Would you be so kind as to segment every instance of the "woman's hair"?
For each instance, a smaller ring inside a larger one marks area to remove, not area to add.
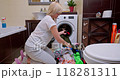
[[[54,2],[52,2],[49,7],[48,10],[47,15],[53,16],[54,15],[58,13],[62,13],[63,9],[61,5],[56,1]]]

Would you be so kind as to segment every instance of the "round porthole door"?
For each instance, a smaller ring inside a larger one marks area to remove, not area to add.
[[[74,31],[74,26],[69,22],[61,22],[57,24],[58,32],[65,30],[68,35],[66,35],[70,37],[73,33]]]

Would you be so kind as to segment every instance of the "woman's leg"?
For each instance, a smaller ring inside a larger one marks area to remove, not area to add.
[[[43,50],[46,51],[48,53],[55,59],[55,56],[53,52],[47,47]]]
[[[51,53],[50,54],[46,52],[49,51],[47,48],[45,52],[43,49],[36,51],[32,51],[32,48],[31,48],[27,46],[25,48],[26,53],[31,59],[41,63],[50,64],[56,64],[56,62],[54,58],[52,58],[54,57],[50,55]]]

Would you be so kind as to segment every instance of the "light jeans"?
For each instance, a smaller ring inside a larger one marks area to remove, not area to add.
[[[47,47],[45,47],[45,49],[36,50],[32,47],[26,46],[25,44],[25,51],[28,57],[29,56],[31,59],[31,64],[42,64],[40,63],[45,64],[56,64],[54,52],[53,54],[52,51]]]

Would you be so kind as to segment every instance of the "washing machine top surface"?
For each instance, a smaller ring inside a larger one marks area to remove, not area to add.
[[[113,44],[109,43],[103,43],[99,44],[94,44],[90,45],[85,48],[85,52],[89,57],[103,60],[110,61],[120,61],[120,44],[111,43]]]
[[[77,22],[77,14],[73,15],[59,15],[57,19],[57,23],[58,23],[62,21],[66,21],[76,24],[75,22]]]

